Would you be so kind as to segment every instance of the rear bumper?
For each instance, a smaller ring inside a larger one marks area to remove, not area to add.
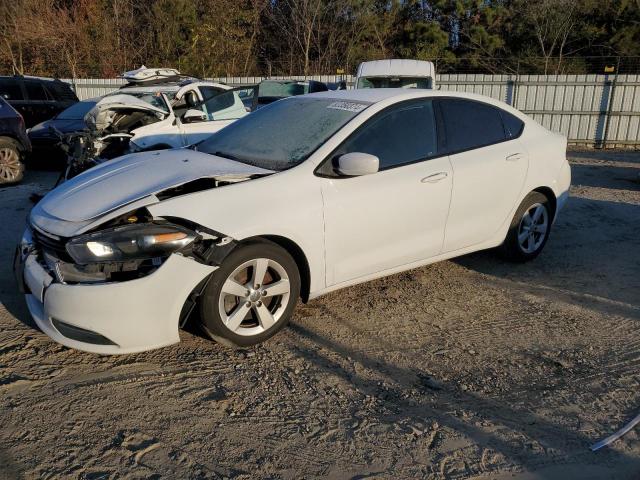
[[[565,160],[565,161],[561,168],[555,183],[557,203],[554,221],[556,220],[559,212],[565,205],[569,197],[569,191],[571,183],[571,168],[569,162]]]
[[[139,279],[116,283],[72,285],[57,282],[37,261],[35,253],[28,253],[22,260],[22,278],[27,287],[26,302],[33,319],[42,331],[54,340],[68,347],[94,353],[109,354],[121,354],[145,351],[179,342],[179,316],[186,299],[199,282],[214,271],[215,267],[207,266],[180,255],[172,255],[152,274]]]

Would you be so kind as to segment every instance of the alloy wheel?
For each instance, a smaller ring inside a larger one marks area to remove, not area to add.
[[[518,243],[523,252],[529,254],[537,251],[543,243],[546,237],[549,226],[549,222],[548,213],[546,207],[540,203],[535,203],[529,207],[523,216],[519,224],[518,231]]]
[[[19,180],[21,174],[23,169],[23,165],[20,161],[18,153],[15,149],[8,147],[0,148],[0,183],[10,183]]]
[[[248,336],[258,335],[272,328],[281,318],[288,304],[291,288],[289,279],[286,271],[282,265],[273,259],[261,258],[256,258],[243,263],[236,268],[227,278],[221,289],[218,304],[220,316],[227,328],[237,335]]]

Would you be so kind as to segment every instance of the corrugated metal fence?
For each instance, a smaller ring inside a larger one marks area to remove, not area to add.
[[[640,148],[640,75],[521,75],[443,74],[436,77],[437,89],[476,93],[502,100],[529,115],[548,128],[566,135],[570,143],[576,145],[612,148],[621,147]],[[119,79],[67,79],[75,88],[79,98],[83,99],[104,95],[116,89],[125,82]],[[276,78],[312,79],[327,82],[346,81],[350,86],[354,78],[348,75],[315,75],[317,76],[271,77]],[[234,85],[254,85],[265,77],[219,77],[212,80]]]

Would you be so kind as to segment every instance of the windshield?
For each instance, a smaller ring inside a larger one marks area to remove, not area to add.
[[[155,107],[168,111],[168,108],[163,97],[162,93],[168,94],[166,92],[155,91],[157,92],[149,92],[141,93],[143,92],[135,93],[127,93],[148,103]],[[175,96],[175,92],[172,97],[169,97],[169,100]]]
[[[357,88],[361,89],[364,88],[408,88],[427,89],[432,88],[431,77],[362,77],[358,79]]]
[[[164,101],[163,94],[167,96],[168,100],[171,101],[175,96],[176,91],[129,91],[126,89],[122,89],[113,93],[113,95],[120,94],[126,94],[137,98],[155,107],[163,110],[167,112],[170,110]]]
[[[240,161],[257,167],[279,171],[292,167],[304,161],[318,148],[343,126],[370,104],[365,102],[345,101],[328,98],[293,97],[275,102],[231,124],[197,145],[199,151]]]
[[[83,119],[86,114],[96,105],[97,101],[95,100],[84,101],[78,102],[63,111],[56,116],[56,119],[65,120],[78,120]]]

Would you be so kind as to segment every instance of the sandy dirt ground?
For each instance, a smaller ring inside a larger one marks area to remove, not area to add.
[[[570,201],[555,225],[543,255],[527,265],[506,264],[492,252],[481,252],[339,291],[298,307],[290,327],[262,346],[237,352],[206,340],[195,331],[181,332],[182,343],[148,353],[114,357],[91,355],[59,346],[35,328],[12,278],[11,257],[31,205],[28,196],[52,184],[55,174],[31,171],[22,185],[0,189],[0,477],[93,479],[218,478],[268,479],[337,478],[567,479],[640,478],[640,426],[610,447],[594,453],[588,446],[615,431],[640,412],[640,183],[640,153],[572,152],[573,180]]]

